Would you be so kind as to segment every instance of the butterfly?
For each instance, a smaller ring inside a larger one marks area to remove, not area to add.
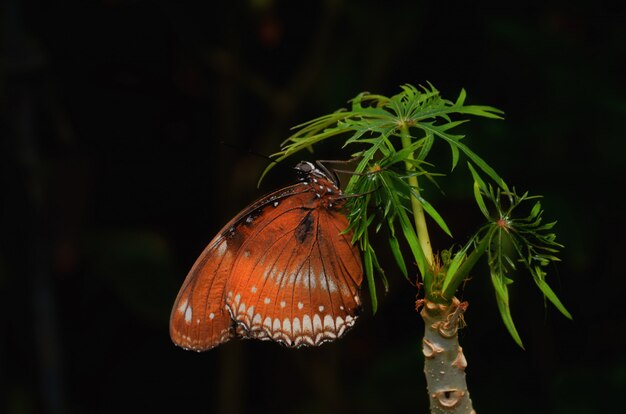
[[[210,349],[233,338],[251,338],[276,341],[289,347],[316,346],[343,336],[355,323],[361,308],[359,290],[363,277],[363,269],[359,249],[352,244],[352,231],[346,231],[349,222],[342,210],[346,200],[339,187],[338,178],[321,165],[303,161],[296,165],[301,181],[264,196],[243,210],[224,226],[203,251],[189,272],[177,296],[170,316],[170,335],[174,343],[185,349],[203,351]]]

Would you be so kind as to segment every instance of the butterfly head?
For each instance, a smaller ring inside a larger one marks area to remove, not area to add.
[[[329,181],[333,184],[335,188],[339,189],[339,182],[338,178],[336,174],[330,171],[322,164],[318,162],[317,165],[307,161],[301,161],[293,168],[299,173],[301,181],[305,181],[309,182],[314,181],[321,178],[321,179]]]

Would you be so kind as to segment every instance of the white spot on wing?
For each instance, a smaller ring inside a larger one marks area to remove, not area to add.
[[[286,306],[286,302],[285,301],[281,301],[280,303],[280,307],[283,308]]]
[[[191,324],[192,316],[193,316],[192,312],[192,308],[191,307],[187,307],[185,313],[185,322],[189,324],[190,322]]]
[[[289,319],[287,318],[286,317],[283,321],[283,332],[290,334],[291,334],[291,323]]]
[[[271,301],[269,297],[266,297],[264,300],[264,302],[267,306],[268,303],[269,305]]]
[[[290,285],[292,285],[294,284],[296,279],[298,275],[298,273],[294,272],[289,276],[288,282],[286,282]]]
[[[217,251],[217,256],[220,257],[221,257],[226,253],[227,249],[227,242],[228,241],[224,240],[219,244]]]
[[[320,288],[326,291],[328,290],[327,280],[326,275],[322,273],[322,274],[319,275]]]
[[[255,287],[254,284],[251,288],[251,292],[254,293],[258,292],[257,291],[256,285]]]
[[[313,318],[313,322],[314,332],[319,332],[323,330],[322,321],[319,315],[317,314],[315,314]]]
[[[209,315],[209,319],[212,320],[214,319],[215,315],[212,311]]]
[[[184,313],[185,313],[187,307],[188,301],[188,299],[185,299],[181,304],[178,309],[178,310],[181,314]]]
[[[298,336],[301,332],[301,327],[299,318],[294,318],[292,323],[293,329],[293,334],[294,336]]]
[[[274,266],[275,267],[268,268],[265,270],[264,275],[264,280],[269,279],[269,280],[273,280],[275,277],[277,272],[277,268]]]
[[[320,312],[323,312],[325,308],[324,307],[323,305],[320,305],[318,308]]]
[[[305,334],[311,334],[313,331],[310,315],[305,315],[303,316],[302,325],[302,329]]]
[[[337,287],[335,282],[333,278],[332,277],[328,277],[327,280],[328,284],[328,288],[331,293],[337,291]]]
[[[325,331],[327,329],[334,330],[335,328],[333,319],[331,315],[327,314],[324,318],[324,327]]]
[[[302,302],[298,302],[298,306],[297,304],[299,310],[303,309],[304,304]]]

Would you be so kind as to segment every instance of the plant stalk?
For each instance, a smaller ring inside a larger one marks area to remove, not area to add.
[[[461,266],[459,267],[452,280],[447,287],[442,293],[441,295],[444,300],[449,300],[453,298],[458,287],[468,275],[473,268],[486,251],[486,250],[489,245],[489,240],[492,233],[490,232],[484,236],[480,242],[472,252],[465,260]]]
[[[458,329],[463,326],[463,314],[467,308],[467,302],[460,302],[455,296],[449,305],[436,303],[424,299],[421,315],[425,323],[425,334],[423,339],[424,371],[426,376],[431,414],[475,414],[467,387],[465,373],[467,362],[458,341]]]
[[[432,248],[426,223],[424,210],[421,204],[415,195],[419,195],[419,190],[417,177],[414,175],[409,175],[408,180],[408,184],[412,187],[415,194],[411,194],[410,199],[418,238],[419,242],[430,268],[432,268],[434,260]],[[405,123],[400,129],[401,137],[401,143],[403,148],[407,148],[411,143],[411,139],[408,127]],[[415,167],[410,161],[405,161],[405,165],[408,173],[410,174],[415,171]],[[407,157],[408,160],[414,160],[414,154],[410,153]]]

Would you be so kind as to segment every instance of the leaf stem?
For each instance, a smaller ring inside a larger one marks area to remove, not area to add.
[[[472,252],[465,260],[458,269],[454,275],[451,281],[444,290],[441,295],[445,301],[452,300],[458,287],[476,264],[478,260],[486,251],[489,245],[490,238],[492,237],[492,232],[487,233]]]
[[[415,221],[416,231],[420,245],[424,253],[426,259],[430,267],[432,268],[434,260],[433,253],[426,222],[424,210],[416,195],[419,196],[419,190],[417,177],[414,175],[409,175],[415,170],[415,166],[409,161],[414,160],[414,155],[411,151],[407,157],[405,164],[408,174],[409,172],[408,183],[415,193],[412,193],[410,197],[414,219]],[[402,147],[407,149],[411,144],[411,138],[407,124],[403,123],[400,129]]]

